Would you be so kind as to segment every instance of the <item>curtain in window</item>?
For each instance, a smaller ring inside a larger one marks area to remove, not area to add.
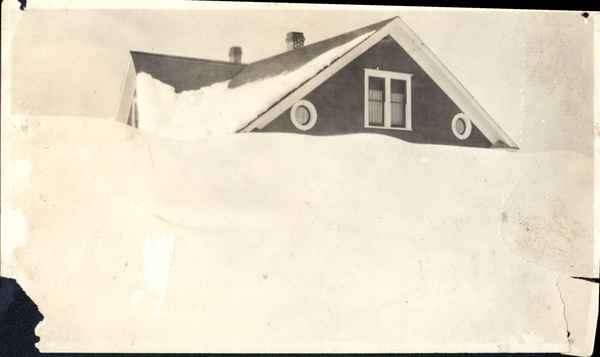
[[[391,82],[391,94],[390,98],[391,106],[391,127],[399,127],[401,128],[406,126],[405,119],[406,90],[406,82],[404,81],[392,79]]]
[[[369,125],[380,126],[384,126],[384,103],[385,99],[384,97],[385,79],[376,77],[369,77],[369,121]]]
[[[297,122],[302,125],[306,125],[309,122],[310,118],[310,113],[308,109],[304,106],[298,106],[295,113],[295,117]]]

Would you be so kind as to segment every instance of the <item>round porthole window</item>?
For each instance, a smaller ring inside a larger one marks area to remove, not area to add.
[[[461,140],[465,140],[470,136],[472,129],[472,125],[470,120],[465,114],[462,113],[455,115],[452,121],[452,130],[455,136]]]
[[[301,130],[305,131],[311,129],[316,123],[317,118],[317,114],[316,109],[313,104],[305,100],[301,100],[296,103],[292,106],[290,116],[291,116],[291,120],[295,127]]]

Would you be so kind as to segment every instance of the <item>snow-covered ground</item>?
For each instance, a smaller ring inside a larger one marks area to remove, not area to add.
[[[280,134],[244,134],[213,136],[195,140],[173,140],[100,119],[64,117],[14,117],[2,126],[2,274],[16,278],[46,317],[37,330],[42,351],[295,351],[563,351],[590,343],[588,314],[597,304],[598,285],[572,279],[566,275],[595,275],[592,233],[593,159],[571,152],[526,153],[511,151],[411,144],[382,135],[367,134],[327,137]]]

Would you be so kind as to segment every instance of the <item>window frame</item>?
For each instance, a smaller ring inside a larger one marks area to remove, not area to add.
[[[455,115],[452,121],[451,126],[453,132],[456,137],[461,140],[465,140],[468,139],[471,134],[472,130],[472,123],[469,117],[467,117],[464,113],[460,113]],[[462,120],[465,125],[465,129],[463,133],[459,133],[456,127],[456,124],[458,120]]]
[[[375,69],[365,69],[364,78],[364,127],[372,129],[412,131],[411,83],[412,74],[398,72],[394,72]],[[384,78],[384,100],[384,121],[383,126],[369,125],[369,77]],[[405,127],[395,127],[391,126],[391,81],[392,79],[404,81],[406,84],[405,113]]]
[[[294,126],[298,129],[304,131],[310,130],[316,123],[318,115],[316,109],[313,104],[306,100],[300,100],[293,105],[290,112],[290,118]],[[305,107],[308,110],[310,115],[309,120],[306,124],[302,124],[297,120],[296,115],[296,109],[301,106]]]

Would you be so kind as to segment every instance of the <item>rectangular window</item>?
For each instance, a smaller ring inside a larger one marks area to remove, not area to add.
[[[405,126],[405,104],[406,82],[401,80],[391,79],[391,94],[390,98],[391,106],[391,127],[404,128]]]
[[[365,69],[365,127],[374,128],[404,130],[411,130],[411,108],[410,101],[411,75],[402,73]]]
[[[378,126],[384,126],[384,108],[385,98],[384,94],[385,88],[385,82],[383,78],[372,77],[369,81],[368,96],[369,110],[369,125]]]

